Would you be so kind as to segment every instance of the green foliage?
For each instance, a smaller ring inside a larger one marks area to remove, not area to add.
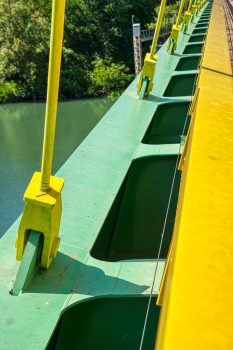
[[[0,58],[0,78],[4,84],[13,80],[17,86],[18,94],[18,98],[27,98],[27,99],[44,97],[46,89],[46,80],[49,48],[49,34],[50,30],[48,21],[40,15],[31,1],[17,0],[2,0],[0,3],[0,41],[1,45]]]
[[[67,49],[66,40],[64,40],[62,58],[60,80],[59,99],[74,98],[78,98],[83,96],[87,94],[89,83],[89,79],[88,75],[91,66],[86,59],[86,57],[73,51],[72,49],[68,48]]]
[[[14,100],[17,96],[18,95],[17,84],[13,81],[6,83],[0,80],[0,102],[4,102],[7,100]]]
[[[59,95],[59,99],[76,98],[87,95],[95,95],[105,93],[119,94],[125,86],[133,77],[131,73],[134,68],[132,38],[132,14],[140,19],[142,27],[154,19],[156,0],[67,0],[64,28],[64,35]],[[49,54],[50,28],[52,0],[0,0],[0,43],[1,47],[0,56],[1,101],[13,99],[46,99]]]
[[[125,87],[127,83],[128,83],[133,79],[133,75],[128,74],[129,69],[123,64],[118,63],[118,64],[113,63],[112,60],[105,60],[98,58],[93,62],[94,70],[90,74],[90,80],[91,84],[88,90],[89,95],[94,95],[96,96],[102,94],[107,94],[111,96],[119,96]]]
[[[134,68],[132,37],[132,14],[140,18],[142,26],[145,26],[148,20],[153,18],[155,11],[155,0],[67,0],[64,30],[63,52],[61,68],[60,97],[76,97],[93,94],[101,94],[105,91],[110,94],[109,88],[110,84],[113,94],[119,94],[132,77],[132,72]],[[116,84],[110,83],[111,79],[106,83],[104,89],[98,85],[103,77],[103,72],[110,72],[110,62],[115,65]],[[119,78],[123,75],[121,67],[123,61],[125,65],[124,77]],[[97,65],[102,61],[102,68],[97,69]],[[101,78],[97,80],[97,72],[101,73]],[[130,76],[126,80],[126,75]]]
[[[67,0],[66,12],[65,31],[64,35],[67,40],[68,47],[83,54],[88,54],[91,59],[97,53],[100,57],[105,59],[114,58],[115,62],[123,61],[129,67],[132,63],[132,14],[139,18],[142,26],[145,26],[149,19],[153,18],[155,2],[154,0],[94,0],[90,1],[82,0]]]

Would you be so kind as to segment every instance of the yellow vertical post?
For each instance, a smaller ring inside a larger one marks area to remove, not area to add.
[[[60,74],[61,58],[62,49],[63,33],[64,22],[65,4],[65,0],[53,0],[52,21],[51,36],[50,47],[49,70],[48,78],[47,99],[46,113],[45,124],[44,139],[43,152],[41,174],[40,189],[46,192],[49,188],[52,164],[55,131],[57,108],[58,95]]]
[[[140,93],[142,87],[143,79],[148,77],[149,81],[146,90],[147,95],[149,95],[152,90],[153,86],[153,80],[155,72],[156,64],[158,56],[155,55],[155,52],[158,39],[162,21],[164,11],[166,3],[166,0],[162,0],[161,2],[160,9],[157,22],[152,45],[150,53],[147,53],[144,61],[144,65],[139,79],[137,85],[137,93]]]
[[[179,32],[181,28],[180,26],[179,26],[182,13],[185,1],[186,0],[182,0],[181,3],[178,15],[177,20],[175,25],[173,25],[172,32],[169,39],[167,46],[167,51],[169,51],[171,43],[173,44],[172,46],[171,53],[174,53],[175,49],[176,50],[178,38],[179,36]]]
[[[18,235],[16,241],[16,259],[21,261],[27,242],[31,230],[37,231],[42,233],[44,238],[41,259],[41,267],[48,268],[53,258],[56,256],[60,241],[59,236],[58,238],[62,209],[61,192],[64,184],[64,180],[51,175],[52,159],[53,155],[54,141],[57,107],[60,71],[63,34],[65,7],[65,0],[53,0],[52,15],[52,21],[50,47],[49,69],[48,80],[47,99],[45,125],[42,164],[41,173],[37,172],[33,175],[32,179],[24,195],[25,206],[18,230]]]

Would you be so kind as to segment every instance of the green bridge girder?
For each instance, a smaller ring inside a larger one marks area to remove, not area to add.
[[[211,5],[207,3],[190,26],[186,34],[180,34],[176,53],[170,56],[166,51],[166,43],[159,49],[153,90],[149,97],[139,101],[135,80],[57,173],[57,176],[66,179],[62,195],[63,210],[60,231],[61,242],[59,251],[48,270],[40,268],[25,291],[18,296],[11,296],[10,291],[20,263],[15,260],[15,249],[14,244],[19,224],[19,218],[0,240],[0,300],[1,348],[6,349],[59,349],[79,348],[85,350],[93,348],[97,350],[134,349],[139,346],[147,305],[153,278],[163,222],[177,156],[184,146],[179,146],[184,122],[188,112],[198,72],[198,65],[208,25],[208,20],[201,21],[202,15]],[[161,257],[158,266],[147,330],[143,349],[153,349],[160,307],[155,305],[172,233],[179,187],[179,172],[176,180]]]

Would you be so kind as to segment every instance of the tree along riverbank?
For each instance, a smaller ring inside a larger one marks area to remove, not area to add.
[[[85,96],[97,96],[103,94],[114,96],[119,96],[126,86],[131,82],[134,77],[133,49],[132,44],[132,14],[140,21],[142,29],[156,22],[160,1],[147,0],[67,0],[64,27],[64,33],[59,96],[60,100],[69,98],[77,98]],[[52,0],[0,0],[0,102],[15,100],[46,100],[50,36],[50,29]],[[169,0],[168,4],[174,3],[174,0]]]

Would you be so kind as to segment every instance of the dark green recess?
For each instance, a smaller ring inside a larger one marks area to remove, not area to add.
[[[128,178],[128,174],[127,174],[115,198],[113,203],[100,231],[96,240],[92,248],[90,253],[93,257],[97,259],[106,261],[110,261],[114,260],[109,255],[111,243],[119,213],[125,189],[126,183]]]
[[[72,307],[65,312],[60,320],[52,338],[46,348],[48,350],[66,350],[70,349],[87,350],[132,350],[139,349],[148,302],[148,297],[114,297],[112,298],[103,298],[95,299],[83,302]],[[156,305],[156,298],[152,297],[149,315],[142,350],[154,350],[160,307]]]
[[[167,88],[165,91],[164,96],[174,97],[179,96],[191,96],[193,93],[193,86],[195,81],[196,75],[197,74],[183,74],[185,75],[180,75],[172,76]]]
[[[205,10],[204,9],[203,14],[210,13],[211,13],[212,9],[212,5],[213,4],[209,3]]]
[[[210,15],[204,15],[206,16],[202,16],[198,22],[199,23],[203,22],[204,21],[209,21],[210,19]]]
[[[202,43],[198,43],[200,44],[188,45],[186,46],[184,50],[183,54],[190,54],[201,53],[202,51],[203,44]]]
[[[200,56],[193,56],[189,57],[184,57],[180,59],[176,68],[176,71],[196,70],[198,68],[198,64],[200,59]]]
[[[128,175],[123,195],[122,197],[123,188],[119,193],[115,200],[113,205],[94,245],[91,254],[96,259],[111,261],[116,261],[128,259],[155,259],[157,256],[167,208],[177,156],[176,154],[165,156],[154,156],[137,159],[133,161]],[[177,172],[166,228],[160,258],[166,258],[168,251],[172,235],[178,196],[180,177],[180,172]],[[108,241],[108,245],[100,245],[104,241]],[[114,227],[110,220],[115,223]],[[111,245],[109,244],[112,237]],[[117,209],[119,212],[117,216]]]
[[[204,27],[206,28],[198,29],[194,29],[193,34],[206,34],[206,32],[208,28],[209,27]]]
[[[190,36],[189,42],[200,42],[205,40],[205,34],[201,34],[203,35],[194,35]]]
[[[209,22],[208,20],[202,20],[204,21],[199,21],[196,26],[195,28],[206,26],[208,26]]]
[[[154,116],[152,120],[142,141],[143,143],[150,144],[159,144],[180,143],[181,140],[180,135],[182,135],[185,122],[186,118],[187,117],[186,127],[184,131],[184,135],[187,135],[187,131],[189,126],[190,121],[190,117],[187,115],[189,110],[189,102],[181,102],[175,103],[162,104],[158,107]]]
[[[203,20],[198,21],[198,24],[196,25],[204,24],[208,25],[209,23],[209,19],[205,18],[201,19]]]
[[[200,20],[198,22],[201,20],[205,19],[209,19],[211,16],[211,14],[203,14],[200,18]]]

